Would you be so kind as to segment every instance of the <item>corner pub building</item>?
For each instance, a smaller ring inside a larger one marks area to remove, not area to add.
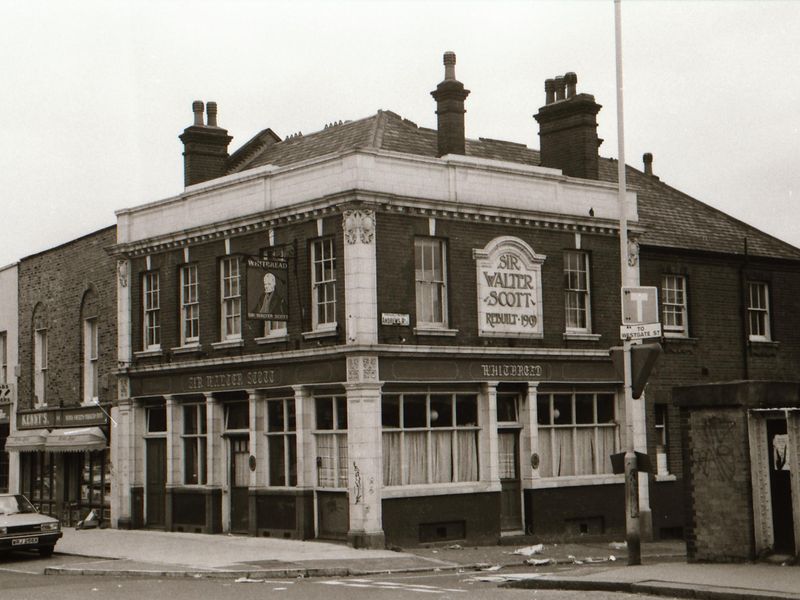
[[[595,97],[577,93],[574,73],[546,82],[546,104],[539,109],[541,152],[516,143],[464,138],[464,105],[468,92],[455,76],[455,54],[445,53],[445,78],[434,91],[438,129],[425,129],[389,111],[282,139],[267,128],[229,155],[229,133],[217,124],[217,104],[194,102],[194,123],[183,131],[186,190],[178,196],[117,212],[117,222],[119,398],[115,411],[113,517],[119,527],[147,527],[190,532],[233,532],[261,536],[345,539],[354,546],[408,545],[453,539],[492,544],[505,534],[593,533],[624,530],[623,476],[613,474],[609,457],[623,448],[625,418],[634,418],[638,449],[647,452],[644,408],[625,416],[622,389],[607,350],[618,342],[620,324],[618,206],[614,161],[599,159]],[[634,241],[646,234],[634,188],[625,206]],[[664,507],[652,520],[680,523],[680,513]],[[639,245],[632,243],[628,260],[637,265]],[[647,485],[641,503],[649,513]]]

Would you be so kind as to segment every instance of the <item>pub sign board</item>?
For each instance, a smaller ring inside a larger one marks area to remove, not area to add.
[[[248,257],[246,270],[247,276],[247,318],[252,319],[275,321],[288,321],[288,260],[279,257],[265,258]]]
[[[538,254],[523,240],[508,235],[491,240],[484,249],[473,249],[473,256],[476,260],[478,305],[478,323],[479,335],[483,337],[515,337],[538,338],[543,337],[541,267],[546,257]]]

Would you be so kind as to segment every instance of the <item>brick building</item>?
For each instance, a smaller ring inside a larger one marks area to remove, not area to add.
[[[107,412],[116,398],[115,382],[117,322],[115,274],[115,262],[106,251],[116,240],[116,227],[112,226],[20,260],[18,264],[18,401],[14,417],[15,429],[7,445],[18,458],[19,478],[15,489],[27,495],[41,511],[59,517],[66,524],[73,525],[93,510],[103,519],[109,520],[111,475],[108,441],[112,434]]]
[[[16,382],[18,314],[17,307],[17,263],[0,268],[0,492],[7,492],[11,489],[15,489],[15,479],[17,472],[17,467],[6,447],[6,441],[13,429],[12,417],[16,395]]]
[[[451,539],[493,543],[500,535],[527,532],[543,536],[624,531],[622,476],[612,474],[609,455],[621,450],[625,419],[633,418],[638,450],[650,452],[660,469],[649,487],[642,476],[642,509],[656,536],[678,534],[683,526],[678,418],[668,398],[674,384],[757,375],[790,379],[799,354],[789,335],[797,312],[778,288],[797,286],[800,251],[674,190],[653,175],[649,157],[643,172],[628,166],[627,212],[632,239],[627,260],[639,266],[641,282],[661,289],[666,351],[643,401],[628,417],[607,348],[618,343],[621,318],[616,161],[599,157],[596,118],[601,107],[590,94],[578,93],[574,73],[546,81],[545,103],[538,111],[541,150],[490,139],[464,139],[464,106],[469,93],[455,77],[455,56],[447,53],[444,80],[434,91],[438,128],[422,128],[390,111],[283,140],[267,128],[229,155],[230,135],[217,124],[217,104],[194,103],[194,123],[183,132],[186,190],[178,196],[117,212],[120,385],[112,452],[118,465],[112,513],[118,525],[303,538],[344,538],[356,545],[410,544]]]

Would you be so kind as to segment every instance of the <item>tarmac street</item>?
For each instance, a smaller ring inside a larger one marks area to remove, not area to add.
[[[264,590],[277,591],[290,598],[319,597],[347,599],[420,595],[452,598],[497,597],[561,598],[580,596],[593,599],[623,597],[627,594],[718,599],[800,600],[800,567],[761,563],[735,564],[686,564],[684,542],[668,541],[642,544],[642,566],[628,567],[625,543],[593,539],[564,543],[538,543],[534,540],[516,540],[519,544],[472,547],[456,543],[397,551],[354,549],[340,543],[137,530],[92,529],[78,531],[66,528],[52,558],[42,560],[36,555],[12,555],[0,560],[0,598],[67,598],[71,595],[50,596],[45,590],[74,589],[76,598],[85,598],[88,583],[97,582],[104,589],[118,585],[141,590],[139,597],[150,597],[149,588],[160,581],[159,597],[188,598],[182,591],[206,589],[203,596],[213,598],[226,586],[236,586],[238,598],[263,597]],[[262,592],[251,596],[250,586]],[[22,594],[8,595],[14,588]]]

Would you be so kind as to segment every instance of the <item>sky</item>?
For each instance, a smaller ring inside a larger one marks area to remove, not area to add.
[[[578,92],[591,93],[603,108],[598,117],[602,156],[618,158],[616,108],[614,5],[612,0],[509,1],[505,0],[304,1],[102,0],[0,0],[4,26],[0,42],[0,207],[3,222],[0,267],[115,223],[115,211],[180,194],[183,188],[183,147],[177,136],[192,123],[192,100],[217,101],[218,123],[232,135],[231,153],[267,126],[282,137],[298,132],[311,133],[334,121],[366,118],[381,109],[391,110],[421,126],[436,127],[435,103],[430,93],[443,78],[442,54],[449,49],[457,54],[456,76],[472,92],[466,101],[466,136],[508,140],[539,148],[538,125],[532,117],[545,102],[544,80],[573,70],[578,75]],[[626,162],[641,169],[643,152],[654,154],[653,171],[661,180],[776,237],[800,247],[800,66],[795,46],[800,24],[800,1],[671,1],[621,0]]]

